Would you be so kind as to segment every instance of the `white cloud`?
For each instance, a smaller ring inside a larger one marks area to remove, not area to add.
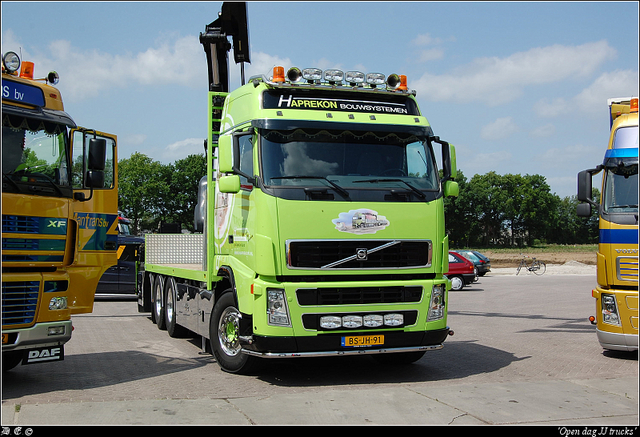
[[[160,85],[174,83],[190,87],[206,85],[206,68],[192,68],[193,65],[203,65],[205,56],[197,37],[190,36],[175,39],[170,43],[164,42],[157,46],[136,54],[127,53],[114,55],[96,50],[81,50],[65,40],[57,40],[50,43],[46,50],[31,54],[24,53],[24,57],[35,63],[36,75],[44,77],[48,71],[56,70],[61,78],[59,86],[63,90],[67,99],[80,100],[97,96],[113,86],[125,87],[137,84],[148,85]],[[5,45],[9,47],[5,37],[13,44],[17,42],[14,33],[9,29],[3,33],[3,51]]]
[[[481,138],[492,141],[496,140],[500,140],[508,137],[514,133],[518,131],[518,127],[514,122],[512,117],[497,118],[494,122],[484,126],[481,130]]]
[[[562,147],[553,147],[548,149],[543,153],[536,156],[536,160],[545,163],[545,167],[553,168],[574,169],[576,174],[579,171],[588,168],[593,167],[593,163],[598,162],[604,154],[601,147],[595,146],[586,146],[582,144],[575,144]]]
[[[444,52],[442,49],[432,48],[434,49],[430,49],[421,51],[418,57],[418,61],[420,62],[424,62],[438,59],[442,59],[444,56]]]
[[[550,123],[549,124],[538,126],[529,133],[530,136],[538,138],[549,137],[555,134],[556,130],[555,125],[554,125]]]
[[[161,160],[164,162],[172,162],[176,160],[183,159],[192,154],[202,154],[204,151],[204,138],[188,138],[168,145],[164,149],[161,156]]]
[[[535,103],[533,107],[534,112],[540,117],[545,118],[553,118],[565,113],[570,108],[572,112],[578,112],[596,115],[600,115],[606,106],[607,99],[614,97],[626,97],[638,95],[638,72],[630,70],[617,70],[610,72],[606,72],[602,74],[578,94],[569,99],[557,98],[552,100],[546,99],[542,99]]]
[[[604,40],[577,46],[554,45],[516,53],[504,58],[492,57],[479,58],[466,65],[459,67],[448,73],[437,75],[426,73],[412,84],[422,97],[434,101],[445,101],[454,99],[470,101],[481,101],[491,106],[510,102],[519,97],[526,86],[549,84],[572,78],[588,76],[606,61],[614,58],[617,51]]]
[[[606,104],[608,98],[615,97],[623,97],[638,96],[638,72],[630,70],[616,70],[616,71],[604,73],[596,79],[593,83],[574,98],[575,107],[584,112],[597,113],[602,113],[602,109]]]

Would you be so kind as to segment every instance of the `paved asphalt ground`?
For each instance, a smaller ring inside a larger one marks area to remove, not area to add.
[[[458,292],[449,292],[449,324],[455,333],[441,350],[429,352],[418,362],[408,366],[386,367],[365,356],[267,361],[259,374],[244,376],[232,375],[221,371],[210,354],[201,354],[199,338],[174,339],[151,323],[148,314],[138,314],[135,301],[99,300],[93,313],[74,317],[75,331],[65,350],[65,361],[18,367],[2,376],[2,425],[8,427],[47,425],[165,425],[188,424],[211,425],[467,425],[545,425],[553,432],[564,436],[582,426],[624,426],[623,431],[638,433],[638,353],[616,353],[601,350],[593,327],[586,319],[595,312],[590,290],[595,284],[595,275],[500,275],[493,273]]]

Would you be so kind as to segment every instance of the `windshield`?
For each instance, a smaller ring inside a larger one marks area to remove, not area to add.
[[[60,126],[56,134],[51,134],[44,130],[35,131],[7,126],[2,127],[2,160],[3,182],[8,182],[7,188],[11,187],[20,191],[21,184],[28,184],[32,187],[42,185],[42,189],[31,189],[32,194],[42,194],[55,193],[55,195],[63,195],[59,188],[70,188],[68,168],[67,150],[68,140],[66,127]]]
[[[603,206],[606,213],[638,213],[638,157],[634,158],[618,158],[610,159],[606,164],[604,196]]]
[[[393,190],[410,194],[415,197],[424,198],[423,190],[439,191],[437,170],[431,147],[425,139],[409,134],[318,130],[310,129],[297,129],[292,131],[263,131],[261,141],[262,176],[265,186],[286,188],[321,187],[340,192],[343,196],[350,195],[359,190]]]

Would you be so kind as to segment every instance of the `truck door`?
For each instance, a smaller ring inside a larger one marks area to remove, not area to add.
[[[70,282],[69,305],[72,314],[92,312],[95,291],[99,280],[106,269],[117,264],[118,211],[117,162],[117,136],[87,129],[79,128],[71,131],[71,148],[72,184],[74,191],[74,198],[71,209],[72,222],[75,227],[75,257],[69,269]],[[96,157],[96,151],[98,155],[104,154],[104,161],[101,156]]]

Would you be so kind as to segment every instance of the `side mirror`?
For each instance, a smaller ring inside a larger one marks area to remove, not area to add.
[[[459,194],[459,186],[457,182],[455,181],[449,180],[445,182],[444,189],[444,196],[447,197],[457,197]]]
[[[592,212],[592,209],[591,204],[587,203],[582,203],[577,205],[577,215],[580,217],[590,217]]]
[[[227,175],[219,178],[218,183],[219,191],[223,193],[238,193],[241,187],[240,183],[240,179],[239,175]]]
[[[105,169],[106,157],[106,150],[107,144],[105,139],[101,138],[94,138],[90,140],[89,144],[88,159],[88,170],[97,170],[102,171]]]
[[[592,175],[587,169],[578,173],[577,199],[582,202],[587,202],[591,201],[592,189]]]
[[[233,171],[233,154],[231,136],[227,135],[221,135],[218,140],[218,167],[220,172],[225,173],[229,173]]]

